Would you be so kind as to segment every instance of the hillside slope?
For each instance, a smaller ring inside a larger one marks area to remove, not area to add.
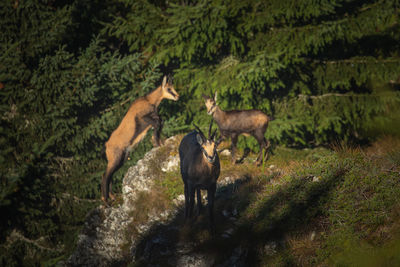
[[[67,265],[128,266],[156,265],[163,266],[249,266],[311,266],[353,265],[374,266],[400,264],[400,257],[397,252],[400,248],[400,207],[397,201],[400,194],[400,140],[388,137],[365,148],[354,148],[338,145],[331,149],[297,150],[277,147],[267,166],[256,168],[253,163],[253,153],[239,165],[231,165],[229,156],[225,151],[221,153],[222,169],[217,191],[216,208],[216,222],[217,234],[213,238],[207,231],[208,214],[202,214],[191,225],[185,224],[182,213],[183,201],[183,185],[179,174],[177,150],[181,135],[167,140],[164,147],[151,149],[135,166],[130,168],[124,179],[122,198],[110,208],[98,207],[89,215],[75,252],[68,260]]]

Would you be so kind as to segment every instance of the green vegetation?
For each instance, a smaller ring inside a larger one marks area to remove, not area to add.
[[[383,134],[399,136],[400,108],[400,50],[399,3],[395,0],[269,1],[261,2],[256,0],[236,1],[207,0],[189,1],[108,0],[104,1],[4,1],[0,3],[0,50],[0,211],[3,216],[0,225],[0,265],[14,266],[52,264],[68,256],[74,247],[78,232],[88,211],[99,204],[100,178],[105,168],[104,143],[123,117],[131,102],[158,86],[164,74],[173,74],[176,88],[181,97],[177,103],[162,103],[159,112],[164,121],[163,137],[188,132],[193,122],[205,127],[211,119],[204,110],[201,94],[218,91],[220,107],[224,109],[242,109],[257,108],[274,117],[267,131],[267,137],[276,148],[275,152],[292,147],[311,149],[317,146],[329,146],[334,143],[354,145],[371,143]],[[318,166],[311,167],[310,174],[301,173],[281,178],[290,182],[276,200],[263,202],[248,200],[248,220],[257,215],[257,209],[271,209],[270,203],[279,202],[272,222],[255,221],[258,231],[263,232],[291,212],[291,206],[301,209],[301,203],[317,199],[321,206],[306,212],[318,213],[329,200],[334,188],[347,181],[352,197],[346,193],[340,197],[359,198],[359,205],[350,207],[358,210],[359,219],[353,221],[339,203],[351,200],[338,197],[335,206],[341,212],[323,215],[347,224],[364,225],[362,231],[366,233],[388,218],[377,212],[371,219],[364,214],[385,208],[393,193],[386,192],[380,200],[370,190],[384,190],[380,180],[392,179],[396,172],[379,169],[380,159],[368,159],[377,162],[376,169],[369,169],[368,160],[362,155],[359,161],[352,158],[351,163],[338,151],[334,155],[322,150],[316,154],[289,150],[308,161],[317,161],[321,173],[317,173]],[[148,136],[131,155],[132,159],[113,177],[118,192],[124,172],[152,147]],[[325,177],[326,186],[298,184],[300,191],[292,196],[288,191],[295,190],[296,181],[309,175]],[[170,188],[166,199],[174,198],[180,191],[171,188],[179,183],[172,173],[169,178],[157,184],[162,188]],[[241,138],[239,146],[257,150],[256,142],[251,138]],[[256,179],[260,182],[248,190],[264,191],[257,186],[276,177],[263,174]],[[272,156],[270,163],[284,170],[293,168]],[[348,260],[347,251],[338,251],[338,265]],[[353,228],[342,231],[354,233],[353,243],[364,239]],[[370,243],[359,248],[360,259],[368,251]],[[393,166],[397,166],[398,154],[390,152]],[[236,167],[224,164],[224,171],[236,172]],[[249,167],[248,174],[260,173],[260,169]],[[318,260],[332,258],[318,251]],[[370,187],[355,187],[360,179]],[[391,249],[381,249],[376,255],[383,255]],[[337,232],[337,241],[345,235]],[[336,246],[333,239],[326,246]],[[328,186],[330,192],[321,193]],[[316,194],[310,200],[308,194]],[[328,168],[327,174],[321,168]]]
[[[397,201],[400,191],[400,138],[385,137],[366,147],[335,146],[333,150],[320,148],[305,150],[288,149],[279,147],[269,161],[275,164],[269,166],[264,173],[251,162],[232,166],[229,157],[222,157],[222,172],[220,178],[234,177],[235,183],[222,186],[218,189],[216,204],[216,223],[218,235],[212,238],[207,231],[207,215],[201,215],[193,225],[184,225],[183,215],[179,215],[171,224],[171,228],[155,230],[153,234],[168,232],[171,245],[184,240],[194,245],[194,249],[202,253],[209,253],[210,257],[215,257],[215,263],[223,263],[239,247],[248,254],[244,256],[245,265],[258,266],[396,266],[400,264],[398,252],[400,248],[400,207]],[[154,201],[154,194],[168,196],[170,188],[161,188],[156,185],[155,190],[145,193],[151,197],[137,203],[151,203],[140,209],[154,212],[153,206],[163,204],[165,209],[165,202]],[[166,262],[166,257],[162,255],[153,259],[142,260],[141,264],[159,263]],[[223,211],[230,211],[237,210],[237,215],[223,216]],[[228,237],[221,235],[230,229]],[[139,251],[136,259],[142,259]],[[179,230],[170,230],[178,225]],[[147,239],[152,240],[152,232]],[[216,257],[214,251],[219,251]],[[224,251],[219,250],[223,245]]]
[[[374,118],[379,114],[386,114],[379,118],[381,131],[399,119],[389,116],[390,110],[398,109],[399,101],[398,91],[392,91],[400,72],[399,55],[399,3],[390,0],[361,2],[357,1],[286,1],[275,0],[261,3],[257,1],[191,1],[172,3],[168,6],[157,2],[141,1],[122,1],[126,8],[126,13],[116,17],[103,29],[106,33],[126,41],[131,52],[141,51],[151,60],[172,68],[183,97],[177,113],[181,123],[185,125],[194,121],[204,125],[208,117],[203,110],[201,93],[219,91],[220,106],[224,109],[258,108],[275,117],[266,135],[275,143],[305,146],[323,144],[338,140],[364,140],[372,137],[364,132],[369,127],[376,129]]]

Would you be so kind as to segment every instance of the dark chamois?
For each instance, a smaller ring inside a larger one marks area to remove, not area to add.
[[[261,111],[256,109],[248,110],[238,110],[224,111],[219,108],[216,103],[217,99],[217,92],[214,98],[203,95],[208,114],[211,115],[216,122],[220,131],[221,135],[224,139],[230,137],[232,142],[231,146],[232,162],[236,163],[235,155],[236,151],[236,146],[239,134],[249,135],[253,136],[259,144],[260,150],[256,162],[258,166],[264,161],[262,155],[265,148],[264,157],[266,161],[268,154],[269,143],[264,136],[269,122],[269,117]]]
[[[169,99],[177,101],[179,97],[172,84],[171,81],[166,82],[168,77],[164,76],[162,85],[157,88],[148,94],[135,100],[131,105],[118,127],[112,133],[109,139],[105,144],[105,150],[108,163],[107,168],[102,177],[101,189],[102,193],[102,200],[107,202],[108,198],[114,199],[112,192],[112,176],[121,166],[128,155],[130,150],[136,146],[145,136],[148,130],[152,127],[154,128],[153,141],[157,147],[160,145],[160,135],[162,127],[162,122],[157,112],[157,108],[163,99]]]
[[[216,189],[216,183],[220,173],[220,164],[217,152],[217,147],[222,140],[215,141],[214,139],[216,131],[210,136],[212,125],[212,120],[211,122],[208,135],[210,137],[207,139],[201,130],[195,125],[196,130],[186,135],[182,140],[179,147],[180,165],[182,178],[184,183],[185,207],[185,218],[188,219],[192,216],[195,198],[195,191],[197,191],[197,199],[198,213],[200,213],[202,207],[201,200],[201,190],[207,190],[208,207],[209,213],[210,228],[212,233],[215,232],[213,212],[214,201]]]

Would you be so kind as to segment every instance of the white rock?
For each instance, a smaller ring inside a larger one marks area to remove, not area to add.
[[[312,182],[317,182],[321,179],[319,177],[315,176],[313,176]]]
[[[127,238],[132,238],[126,236],[126,228],[130,223],[132,219],[130,215],[135,209],[134,204],[139,192],[151,190],[150,189],[158,177],[153,177],[151,172],[148,167],[156,156],[160,148],[153,148],[135,165],[129,168],[123,180],[122,186],[123,202],[120,206],[106,207],[100,206],[89,213],[82,232],[78,237],[77,249],[71,255],[65,264],[68,266],[110,266],[113,262],[117,262],[123,258],[122,251],[123,245],[127,242]],[[150,229],[152,225],[170,219],[171,211],[167,210],[159,214],[153,214],[147,223],[136,226],[139,233],[144,233]],[[179,160],[177,156],[169,157],[166,161],[161,163],[167,171],[171,170],[179,165]],[[166,139],[166,144],[171,151],[177,151],[176,143],[173,138]],[[136,240],[130,240],[133,245],[137,243]],[[182,194],[178,199],[185,199]],[[136,250],[132,246],[131,251]]]
[[[219,153],[221,156],[227,156],[227,157],[231,156],[231,152],[227,149],[225,149]]]
[[[313,231],[310,236],[310,240],[313,241],[315,239],[316,233],[317,232]]]
[[[168,172],[172,171],[177,170],[180,162],[180,160],[178,156],[170,156],[167,160],[167,161],[162,164],[161,170],[164,172]]]
[[[268,242],[264,247],[264,253],[267,255],[271,256],[275,254],[276,254],[276,249],[277,245],[276,242],[272,241],[270,242]]]

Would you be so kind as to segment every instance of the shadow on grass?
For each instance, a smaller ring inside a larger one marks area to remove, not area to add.
[[[260,259],[265,256],[264,246],[269,242],[273,241],[278,243],[278,250],[281,245],[285,235],[292,231],[302,230],[314,219],[323,214],[323,206],[331,190],[341,182],[345,170],[339,168],[319,181],[313,181],[313,177],[301,177],[281,186],[274,192],[261,198],[256,196],[262,195],[265,188],[271,185],[269,180],[275,178],[271,176],[265,177],[262,184],[259,179],[248,176],[238,180],[234,183],[221,186],[217,191],[215,207],[216,235],[212,237],[207,230],[208,214],[203,212],[192,225],[184,224],[183,206],[174,218],[167,224],[154,226],[142,237],[135,247],[133,254],[135,261],[134,266],[158,265],[163,266],[185,266],[196,263],[208,266],[256,266],[260,264]]]

